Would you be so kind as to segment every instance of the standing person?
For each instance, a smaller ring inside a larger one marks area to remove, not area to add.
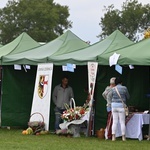
[[[126,102],[126,100],[130,98],[129,93],[127,87],[122,85],[122,81],[119,77],[117,78],[116,78],[115,82],[116,86],[109,92],[108,97],[108,101],[111,101],[112,113],[113,118],[112,131],[112,141],[115,141],[116,139],[116,137],[115,137],[118,121],[119,120],[121,127],[122,136],[122,140],[124,141],[126,140],[125,135],[125,113],[124,106],[122,102],[122,99],[125,104]],[[121,98],[119,97],[121,96]],[[120,93],[120,96],[119,95]]]
[[[61,121],[61,116],[63,112],[64,110],[65,112],[65,108],[64,104],[68,104],[69,106],[70,102],[70,99],[74,97],[74,96],[73,92],[72,87],[71,88],[68,84],[68,75],[67,77],[66,75],[62,77],[62,79],[61,84],[57,85],[54,89],[52,96],[53,101],[55,105],[55,110],[54,108],[55,114],[55,131],[61,128],[59,128],[59,124],[60,124],[62,120]]]
[[[107,102],[106,106],[108,114],[107,115],[107,124],[105,132],[105,138],[107,139],[111,139],[112,137],[112,133],[111,129],[112,125],[112,116],[111,107],[111,103],[112,102],[108,101],[108,95],[111,90],[115,85],[115,79],[117,78],[113,77],[110,79],[110,85],[106,87],[105,91],[102,93],[102,95]]]

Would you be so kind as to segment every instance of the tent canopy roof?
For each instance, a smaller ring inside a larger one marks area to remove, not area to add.
[[[109,65],[109,58],[114,52],[118,54],[120,54],[119,61],[118,59],[118,64],[123,65],[150,65],[150,37],[149,39],[145,39],[137,43],[135,43],[131,45],[121,48],[111,52],[108,52],[104,53],[98,57],[98,60],[99,64],[105,65]]]
[[[118,30],[116,30],[109,36],[105,39],[90,46],[82,49],[80,49],[74,52],[62,55],[56,56],[57,55],[53,55],[49,57],[48,56],[48,61],[51,62],[52,62],[57,65],[59,65],[64,64],[68,62],[73,63],[75,63],[79,65],[83,65],[87,64],[87,61],[97,61],[97,57],[105,52],[110,52],[116,49],[129,45],[130,45],[134,42],[131,41],[123,34]]]
[[[40,46],[40,44],[30,37],[27,33],[24,32],[21,34],[15,39],[11,42],[5,45],[0,48],[0,59],[3,56],[10,54],[14,54],[26,51],[32,48]]]
[[[70,31],[69,30],[65,32],[65,33],[54,40],[44,45],[30,50],[25,52],[13,55],[8,55],[4,57],[3,58],[3,65],[8,64],[26,64],[37,65],[38,63],[47,62],[47,58],[52,55],[61,55],[63,54],[72,52],[82,48],[90,46],[85,42],[83,41]]]

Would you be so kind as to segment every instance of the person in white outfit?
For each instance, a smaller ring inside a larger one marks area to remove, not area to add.
[[[113,88],[112,89],[109,93],[108,97],[108,101],[112,102],[111,103],[112,111],[113,120],[112,129],[112,141],[115,141],[116,139],[116,137],[115,137],[118,121],[120,122],[122,135],[122,140],[124,141],[126,140],[125,135],[125,113],[124,106],[122,102],[122,99],[125,104],[126,102],[126,100],[129,99],[130,96],[128,91],[127,87],[122,85],[122,80],[118,77],[115,80],[115,84],[117,85]],[[119,92],[120,96],[118,95]],[[117,92],[118,89],[118,93]],[[120,97],[121,95],[121,99]]]

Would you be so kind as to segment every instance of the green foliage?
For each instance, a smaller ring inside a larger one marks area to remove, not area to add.
[[[23,32],[27,32],[31,37],[37,41],[42,42],[47,42],[53,39],[62,34],[65,29],[70,28],[72,23],[66,19],[69,17],[69,11],[67,6],[60,6],[62,5],[56,3],[51,0],[19,0],[17,1],[13,0],[9,0],[5,8],[0,9],[0,28],[1,32],[0,33],[0,42],[1,40],[3,44],[5,44],[11,41]]]
[[[115,9],[113,5],[108,6],[108,8],[105,7],[106,13],[105,12],[104,17],[101,18],[100,26],[102,27],[102,33],[98,36],[102,38],[102,39],[111,34],[114,30],[118,29],[119,30],[123,33],[130,39],[134,41],[138,41],[138,37],[137,33],[142,33],[149,25],[150,27],[150,4],[144,5],[143,5],[140,3],[138,3],[138,0],[126,0],[126,2],[124,2],[122,6],[122,10]]]

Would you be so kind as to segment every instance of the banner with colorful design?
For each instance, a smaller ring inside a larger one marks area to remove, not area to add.
[[[49,130],[49,123],[50,113],[50,109],[51,99],[50,101],[51,95],[51,89],[52,81],[53,65],[52,63],[49,63],[45,64],[39,64],[37,68],[36,80],[35,84],[33,100],[32,104],[31,115],[33,116],[31,116],[29,121],[44,121],[45,125],[45,129],[48,130]],[[33,114],[35,115],[32,115]]]

